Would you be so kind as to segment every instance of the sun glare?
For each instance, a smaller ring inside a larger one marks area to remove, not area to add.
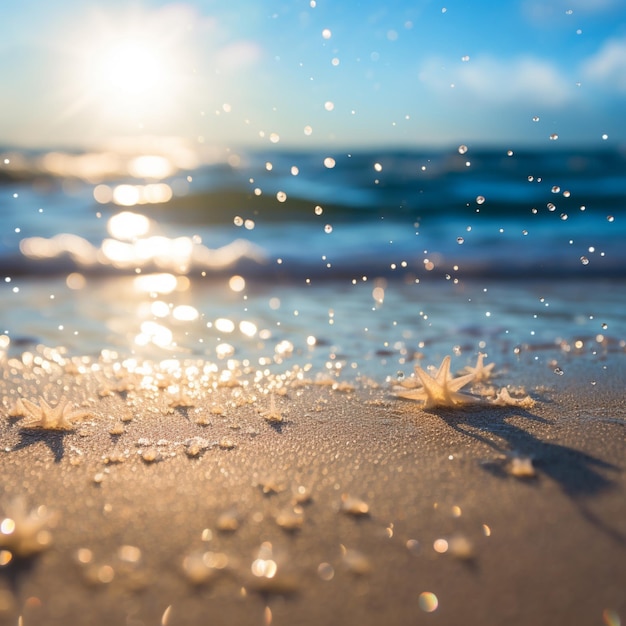
[[[138,129],[151,122],[161,126],[176,118],[179,109],[184,103],[183,77],[188,74],[190,65],[190,49],[182,27],[184,15],[171,12],[142,13],[132,12],[118,16],[98,14],[86,22],[72,41],[71,48],[74,52],[78,74],[69,75],[68,79],[76,85],[74,101],[65,114],[70,117],[83,109],[96,115],[94,122],[108,127],[112,123],[127,129],[129,123]]]
[[[165,79],[164,70],[165,65],[158,53],[149,43],[144,41],[127,39],[115,42],[105,47],[96,56],[94,66],[94,78],[101,90],[124,96],[139,96],[155,88],[161,80]]]
[[[122,38],[115,37],[95,43],[88,59],[87,78],[90,90],[101,107],[111,114],[117,115],[127,113],[141,116],[153,113],[163,114],[173,102],[175,87],[175,74],[172,66],[173,60],[167,57],[156,39],[138,35],[129,35]]]

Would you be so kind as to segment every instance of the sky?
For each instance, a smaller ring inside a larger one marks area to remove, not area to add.
[[[518,147],[524,145],[626,145],[626,3],[622,0],[394,0],[384,3],[368,0],[190,0],[184,3],[161,0],[24,0],[0,3],[0,145],[19,147],[98,147],[120,138],[170,137],[201,145],[300,148],[390,146],[443,146],[465,143]]]

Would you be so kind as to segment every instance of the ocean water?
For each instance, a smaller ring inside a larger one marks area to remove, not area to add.
[[[155,359],[186,358],[243,362],[278,370],[291,362],[345,377],[370,376],[380,381],[411,369],[413,359],[424,357],[431,363],[451,352],[461,366],[474,360],[479,350],[506,362],[526,354],[552,368],[565,354],[624,350],[626,329],[626,153],[618,150],[561,149],[518,151],[459,147],[441,151],[291,151],[198,153],[162,151],[85,153],[4,151],[0,163],[0,332],[5,350],[17,354],[44,346],[60,346],[70,354],[96,357],[104,351]]]

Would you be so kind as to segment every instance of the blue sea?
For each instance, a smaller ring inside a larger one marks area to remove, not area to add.
[[[141,151],[0,151],[0,332],[5,350],[15,355],[44,346],[60,347],[69,354],[96,357],[104,352],[155,359],[188,358],[238,362],[277,369],[295,363],[334,375],[383,379],[410,372],[414,358],[435,362],[447,353],[456,355],[459,367],[473,361],[479,350],[509,362],[527,353],[554,372],[565,354],[625,349],[626,327],[626,150],[606,148],[519,150],[458,146],[437,150],[204,151],[161,146]]]

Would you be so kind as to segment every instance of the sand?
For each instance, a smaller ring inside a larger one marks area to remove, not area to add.
[[[25,366],[5,360],[3,370],[4,415],[0,421],[0,522],[21,497],[27,512],[44,504],[49,515],[39,552],[31,555],[0,553],[0,624],[44,625],[353,624],[607,625],[616,626],[626,619],[626,521],[624,353],[618,350],[602,356],[570,357],[560,377],[525,354],[509,363],[500,384],[523,385],[536,401],[534,408],[484,407],[423,411],[417,403],[395,399],[384,384],[357,383],[352,390],[311,383],[287,384],[285,395],[275,394],[273,409],[284,421],[269,421],[270,397],[245,388],[221,386],[190,401],[194,406],[171,406],[167,391],[139,392],[124,382],[106,389],[89,368],[58,366],[54,359]],[[62,394],[90,413],[69,432],[24,430],[19,417],[6,417],[16,397],[34,398],[43,393],[52,401]]]

